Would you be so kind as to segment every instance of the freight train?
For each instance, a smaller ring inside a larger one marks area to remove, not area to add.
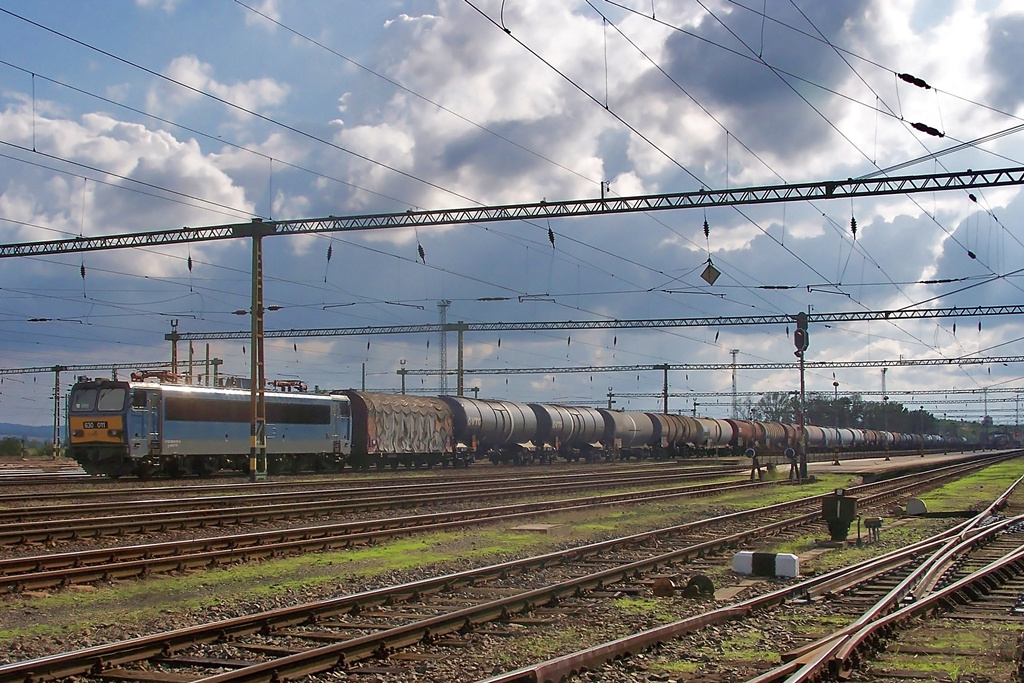
[[[686,456],[718,453],[780,455],[797,447],[798,427],[785,423],[689,417],[682,415],[446,396],[422,397],[350,390],[328,394],[266,392],[267,472],[336,471],[348,466],[355,469],[440,466],[465,467],[479,458],[501,463],[548,462],[559,456],[568,461]],[[68,452],[89,474],[148,477],[210,474],[222,470],[248,471],[251,446],[249,391],[144,382],[81,378],[71,389],[68,407]],[[863,429],[839,429],[810,425],[805,427],[808,450],[914,450],[945,445],[940,437]]]

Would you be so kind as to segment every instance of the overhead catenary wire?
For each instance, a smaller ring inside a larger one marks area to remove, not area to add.
[[[595,103],[600,104],[600,102],[584,88],[563,72],[554,66],[538,53],[512,34],[511,31],[505,31],[509,36],[536,58]],[[704,183],[691,171],[670,156],[655,143],[616,113],[610,109],[605,109],[614,117],[631,131],[642,139],[656,150],[667,159],[704,186]],[[736,208],[736,211],[762,232],[796,258],[810,270],[820,276],[822,275],[805,260],[800,257],[760,226],[742,211]],[[479,14],[492,23],[494,23],[492,19],[478,8],[469,0],[464,1]],[[821,115],[821,112],[807,101],[803,96],[797,93],[799,96]],[[588,0],[588,4],[603,17],[599,10]],[[826,117],[826,121],[842,135],[842,132],[829,122]],[[613,26],[615,22],[611,22]],[[923,342],[923,340],[917,340]]]
[[[559,239],[561,240],[561,235],[559,235]],[[652,13],[653,15],[653,12]],[[561,242],[560,243],[561,245]]]

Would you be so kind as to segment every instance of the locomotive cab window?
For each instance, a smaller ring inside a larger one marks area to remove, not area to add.
[[[101,412],[119,412],[124,408],[127,392],[123,387],[116,387],[112,388],[100,388],[98,392],[97,406],[97,410]]]
[[[78,389],[73,392],[71,398],[71,410],[74,412],[86,412],[94,410],[96,399],[96,389]]]

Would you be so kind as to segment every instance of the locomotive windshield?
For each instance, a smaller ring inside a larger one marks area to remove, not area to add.
[[[99,388],[82,388],[74,390],[71,397],[71,412],[90,412],[94,411],[105,412],[118,412],[123,409],[126,397],[126,390],[122,387],[103,387]]]

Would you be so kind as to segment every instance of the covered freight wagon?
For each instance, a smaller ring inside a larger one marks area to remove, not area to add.
[[[352,412],[352,441],[350,463],[355,469],[365,469],[371,466],[397,468],[400,464],[408,467],[433,466],[438,464],[464,466],[471,462],[471,454],[458,453],[454,446],[454,430],[452,414],[445,402],[437,398],[382,394],[349,390],[342,393],[350,399]]]

